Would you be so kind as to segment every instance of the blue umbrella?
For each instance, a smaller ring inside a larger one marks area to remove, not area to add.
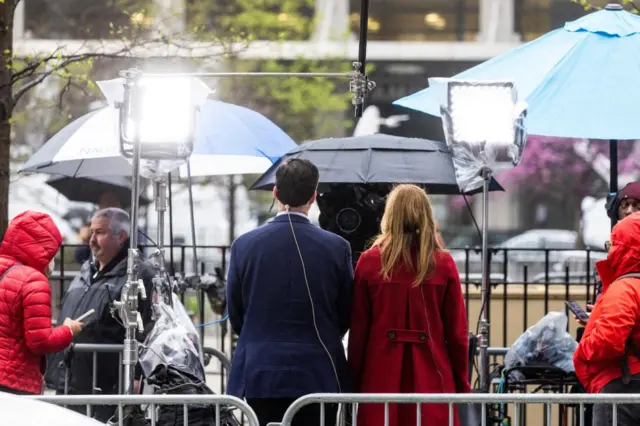
[[[298,145],[281,129],[271,121],[260,113],[244,107],[215,100],[208,100],[202,105],[196,131],[196,142],[191,160],[191,174],[197,176],[240,174],[233,170],[241,170],[245,173],[252,173],[261,174],[282,156]],[[186,176],[186,166],[180,169],[180,175]]]
[[[637,103],[640,98],[640,87],[637,77],[640,73],[640,17],[623,10],[620,5],[609,5],[603,10],[592,13],[578,20],[566,23],[563,27],[457,75],[456,79],[481,80],[514,80],[520,99],[525,99],[529,105],[526,123],[529,134],[559,137],[616,140],[640,139],[640,128],[637,124]],[[429,79],[431,87],[394,102],[394,104],[439,116],[440,105],[444,104],[446,88],[445,80]],[[612,175],[611,184],[613,192],[617,190],[617,147],[612,143]]]
[[[212,175],[262,173],[277,159],[296,146],[295,142],[283,131],[267,118],[252,110],[216,100],[208,100],[202,106],[197,118],[196,139],[192,158],[192,175]],[[128,161],[120,155],[117,129],[118,111],[111,107],[106,107],[79,118],[66,126],[45,143],[25,164],[19,172],[33,172],[53,174],[70,177],[131,176],[131,167]]]

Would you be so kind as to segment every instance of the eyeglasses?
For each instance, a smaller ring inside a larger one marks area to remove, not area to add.
[[[606,241],[604,244],[604,248],[606,252],[609,252],[611,248],[611,243],[610,241]]]

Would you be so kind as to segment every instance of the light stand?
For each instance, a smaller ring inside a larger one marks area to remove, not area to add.
[[[519,164],[526,142],[526,132],[523,124],[526,113],[526,104],[517,102],[517,96],[513,82],[495,81],[477,82],[458,80],[447,80],[447,105],[441,107],[442,122],[447,143],[451,150],[458,184],[462,194],[482,186],[482,257],[481,306],[478,324],[479,392],[490,392],[489,349],[490,326],[488,321],[490,297],[490,276],[491,270],[488,241],[489,197],[489,186],[494,174],[513,167]]]
[[[153,279],[154,289],[153,310],[155,319],[160,315],[159,308],[160,300],[172,307],[173,301],[171,296],[172,290],[172,282],[170,282],[167,274],[164,255],[165,251],[164,240],[165,222],[165,218],[167,207],[167,187],[168,175],[162,175],[154,178],[154,188],[155,208],[157,215],[157,228],[156,249],[150,257],[154,262],[156,273]]]
[[[132,190],[130,247],[128,252],[127,281],[123,287],[120,301],[113,302],[125,329],[123,361],[124,367],[124,394],[133,394],[135,366],[138,362],[138,344],[135,331],[144,332],[144,326],[138,307],[139,298],[146,299],[144,283],[138,277],[139,257],[138,248],[138,220],[140,185],[140,176],[146,174],[153,178],[158,218],[158,247],[154,255],[157,259],[156,274],[153,280],[154,286],[153,304],[155,317],[159,315],[160,298],[165,296],[165,290],[169,289],[169,301],[171,297],[170,284],[167,279],[164,261],[164,216],[166,208],[167,173],[177,167],[193,153],[193,138],[195,127],[196,97],[200,96],[204,100],[209,91],[204,94],[190,81],[178,81],[172,88],[168,79],[161,81],[147,80],[139,70],[122,71],[123,83],[122,100],[115,104],[120,110],[120,146],[122,154],[131,161],[133,184]],[[177,110],[173,107],[173,103],[178,105]],[[181,101],[189,104],[180,105]]]
[[[138,245],[138,220],[140,185],[140,157],[141,153],[140,140],[140,130],[139,125],[134,133],[134,138],[132,162],[132,186],[130,244],[128,252],[127,273],[127,281],[123,287],[120,301],[114,302],[114,307],[118,310],[120,318],[125,328],[125,336],[123,353],[124,375],[124,394],[133,394],[134,387],[135,367],[138,361],[138,343],[136,339],[136,330],[142,333],[144,329],[141,316],[138,310],[138,298],[146,299],[146,294],[144,284],[138,277],[139,254],[137,249]],[[139,111],[136,104],[137,100],[133,93],[136,89],[139,75],[129,71],[123,75],[126,79],[124,86],[124,105],[134,111]],[[135,114],[138,119],[140,114]]]
[[[491,273],[488,246],[488,227],[489,205],[489,185],[493,174],[489,168],[484,168],[479,172],[483,180],[482,205],[482,238],[481,257],[482,261],[481,300],[481,306],[480,319],[478,329],[479,369],[479,383],[480,389],[484,392],[488,392],[490,387],[489,379],[490,371],[490,364],[488,351],[489,347],[490,326],[488,321],[490,274]]]

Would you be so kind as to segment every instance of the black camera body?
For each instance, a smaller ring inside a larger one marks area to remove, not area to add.
[[[355,265],[361,252],[368,248],[374,238],[380,231],[380,224],[384,211],[386,197],[393,187],[389,184],[345,184],[330,184],[324,191],[320,192],[317,198],[318,206],[320,210],[319,225],[323,229],[341,236],[349,242],[352,250],[352,257]]]

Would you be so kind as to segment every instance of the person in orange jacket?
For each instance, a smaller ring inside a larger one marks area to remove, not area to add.
[[[602,294],[596,303],[574,356],[574,364],[577,377],[589,393],[640,393],[640,350],[640,295],[640,213],[633,213],[622,220],[612,230],[608,257],[595,265],[603,284]],[[640,403],[631,405],[618,405],[618,425],[623,426],[640,424]],[[599,404],[594,406],[593,419],[593,426],[609,426],[612,416],[612,405]]]

